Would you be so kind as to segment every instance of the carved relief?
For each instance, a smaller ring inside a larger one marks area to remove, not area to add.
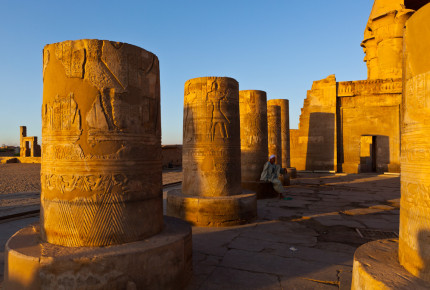
[[[65,71],[67,77],[76,78],[83,78],[84,71],[85,57],[85,49],[75,49],[73,46],[72,41],[66,41],[61,43],[57,43],[55,53],[57,59],[61,61],[64,67]]]
[[[190,80],[186,82],[184,92],[184,133],[183,162],[184,172],[183,193],[191,195],[214,196],[221,196],[240,193],[240,168],[232,166],[237,162],[240,167],[240,139],[239,130],[238,85],[236,81],[229,78],[208,77]],[[238,177],[230,181],[225,178],[230,175]]]
[[[42,126],[45,136],[58,135],[65,136],[74,137],[78,139],[82,132],[81,127],[81,120],[80,111],[74,98],[74,94],[70,93],[68,96],[64,97],[57,95],[54,101],[50,103],[43,104],[42,111]]]
[[[106,134],[110,134],[113,139],[122,138],[128,138],[122,134],[159,134],[159,105],[153,98],[141,97],[141,101],[137,104],[131,104],[123,101],[122,94],[115,93],[115,90],[111,89],[105,90],[103,95],[97,97],[86,117],[86,119],[89,129],[89,141],[93,146],[96,142],[106,140]],[[116,136],[112,134],[120,134]]]
[[[103,246],[134,241],[150,237],[163,229],[161,198],[161,146],[159,72],[157,56],[138,47],[122,43],[87,39],[47,45],[44,50],[44,56],[56,57],[64,66],[64,71],[56,69],[59,62],[44,62],[45,69],[44,98],[42,109],[43,151],[41,180],[43,217],[41,229],[41,238],[50,243],[69,246]],[[68,96],[60,93],[55,98],[47,92],[69,92]],[[46,81],[58,78],[63,81],[59,82]]]
[[[212,142],[218,134],[218,138],[225,139],[229,139],[228,125],[230,122],[226,115],[222,112],[221,103],[228,102],[230,97],[230,89],[221,87],[223,83],[218,83],[216,79],[212,83],[210,91],[207,94],[207,101],[209,101],[211,105],[210,110],[211,112],[210,135]]]
[[[128,180],[124,174],[104,175],[84,175],[64,174],[60,175],[54,174],[42,174],[41,177],[42,188],[50,190],[57,190],[64,194],[66,192],[70,192],[74,190],[77,190],[90,192],[94,191],[101,192],[104,194],[108,194],[113,186],[118,186],[125,191]]]
[[[43,78],[45,74],[45,70],[49,62],[50,58],[50,54],[49,50],[44,50],[43,55]]]
[[[379,79],[375,80],[370,80],[347,82],[338,82],[338,96],[346,97],[347,96],[371,95],[386,94],[400,94],[402,91],[402,83],[401,79],[389,80],[382,80]]]

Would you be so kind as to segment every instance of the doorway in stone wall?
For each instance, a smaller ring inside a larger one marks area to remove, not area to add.
[[[376,161],[375,150],[376,152],[375,143],[375,136],[369,135],[363,135],[362,137],[361,135],[360,150],[360,161],[359,172],[363,173],[366,172],[376,172]]]
[[[380,135],[362,135],[360,145],[360,162],[359,171],[360,173],[371,172],[383,172],[388,170],[388,165],[390,162],[390,154],[389,137]]]

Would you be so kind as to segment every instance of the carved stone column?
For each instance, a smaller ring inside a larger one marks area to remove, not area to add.
[[[223,226],[244,223],[256,217],[256,199],[255,194],[242,194],[241,181],[240,123],[239,114],[239,86],[237,81],[231,78],[223,77],[203,77],[189,80],[185,84],[184,111],[183,152],[183,179],[182,190],[169,191],[167,199],[167,214],[184,219],[194,224],[202,226]]]
[[[430,289],[430,226],[429,222],[430,216],[430,149],[430,121],[428,117],[430,113],[429,91],[430,85],[430,60],[426,55],[430,49],[430,4],[427,4],[413,15],[406,23],[404,38],[403,80],[405,89],[403,93],[403,118],[401,142],[401,193],[399,239],[380,240],[366,244],[357,249],[354,258],[352,289]]]
[[[239,91],[240,104],[241,146],[241,153],[242,187],[257,193],[257,199],[270,198],[278,196],[271,183],[259,181],[265,163],[267,162],[268,150],[268,141],[267,134],[268,130],[267,115],[267,97],[266,92],[255,90]]]
[[[276,163],[282,166],[282,147],[281,124],[281,107],[276,105],[272,105],[268,104],[267,108],[268,130],[268,156],[276,155]]]
[[[247,90],[239,92],[240,106],[240,122],[241,152],[241,161],[242,181],[259,181],[264,165],[267,161],[268,151],[267,126],[267,99],[266,92],[257,90]]]
[[[13,266],[19,262],[38,273],[31,282],[49,288],[86,288],[92,280],[91,287],[102,288],[148,288],[159,287],[172,289],[187,282],[191,274],[190,227],[179,221],[168,219],[163,222],[159,62],[157,56],[138,47],[124,43],[86,39],[49,44],[44,49],[43,68],[44,86],[42,112],[43,153],[41,173],[41,211],[40,242],[38,227],[21,230],[10,239],[6,247],[9,254],[9,266],[5,273],[7,283],[25,288],[28,281],[16,281],[20,270]],[[43,252],[29,252],[22,246],[23,242],[43,248]],[[158,251],[171,246],[172,253],[162,256]],[[148,261],[155,263],[158,267],[147,266]]]
[[[273,99],[268,101],[268,105],[275,105],[281,107],[281,128],[282,150],[282,167],[287,169],[290,176],[295,178],[297,174],[296,172],[296,168],[291,167],[290,158],[290,138],[289,115],[289,100],[285,99]]]
[[[281,166],[284,168],[290,167],[290,152],[289,146],[290,148],[289,139],[289,101],[286,99],[273,99],[268,101],[268,106],[272,105],[280,107],[281,111],[280,115],[281,123],[280,121],[281,127],[281,149],[282,153],[279,157]]]

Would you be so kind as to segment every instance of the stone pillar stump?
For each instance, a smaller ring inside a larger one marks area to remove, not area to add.
[[[245,223],[250,221],[256,217],[256,198],[255,193],[243,191],[241,185],[241,159],[239,105],[239,85],[237,81],[231,78],[223,77],[203,77],[189,80],[185,83],[184,104],[183,159],[183,177],[182,190],[173,190],[168,192],[167,203],[167,214],[172,216],[179,217],[197,226],[225,226]]]
[[[43,150],[41,173],[41,210],[40,225],[22,229],[9,239],[6,245],[5,289],[59,289],[63,288],[84,289],[152,289],[156,288],[173,289],[185,287],[191,276],[191,230],[189,225],[177,219],[163,217],[159,62],[157,56],[143,49],[129,44],[103,40],[86,39],[73,41],[66,41],[45,46],[43,53],[43,77],[44,83],[42,113]]]

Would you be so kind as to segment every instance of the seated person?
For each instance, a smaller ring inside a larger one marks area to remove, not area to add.
[[[286,169],[277,164],[275,164],[276,159],[276,155],[272,155],[269,157],[269,161],[265,163],[260,179],[262,181],[271,182],[275,191],[278,192],[280,198],[284,197],[285,190],[279,178],[279,174],[284,174],[286,171]],[[292,198],[283,198],[289,200]]]

